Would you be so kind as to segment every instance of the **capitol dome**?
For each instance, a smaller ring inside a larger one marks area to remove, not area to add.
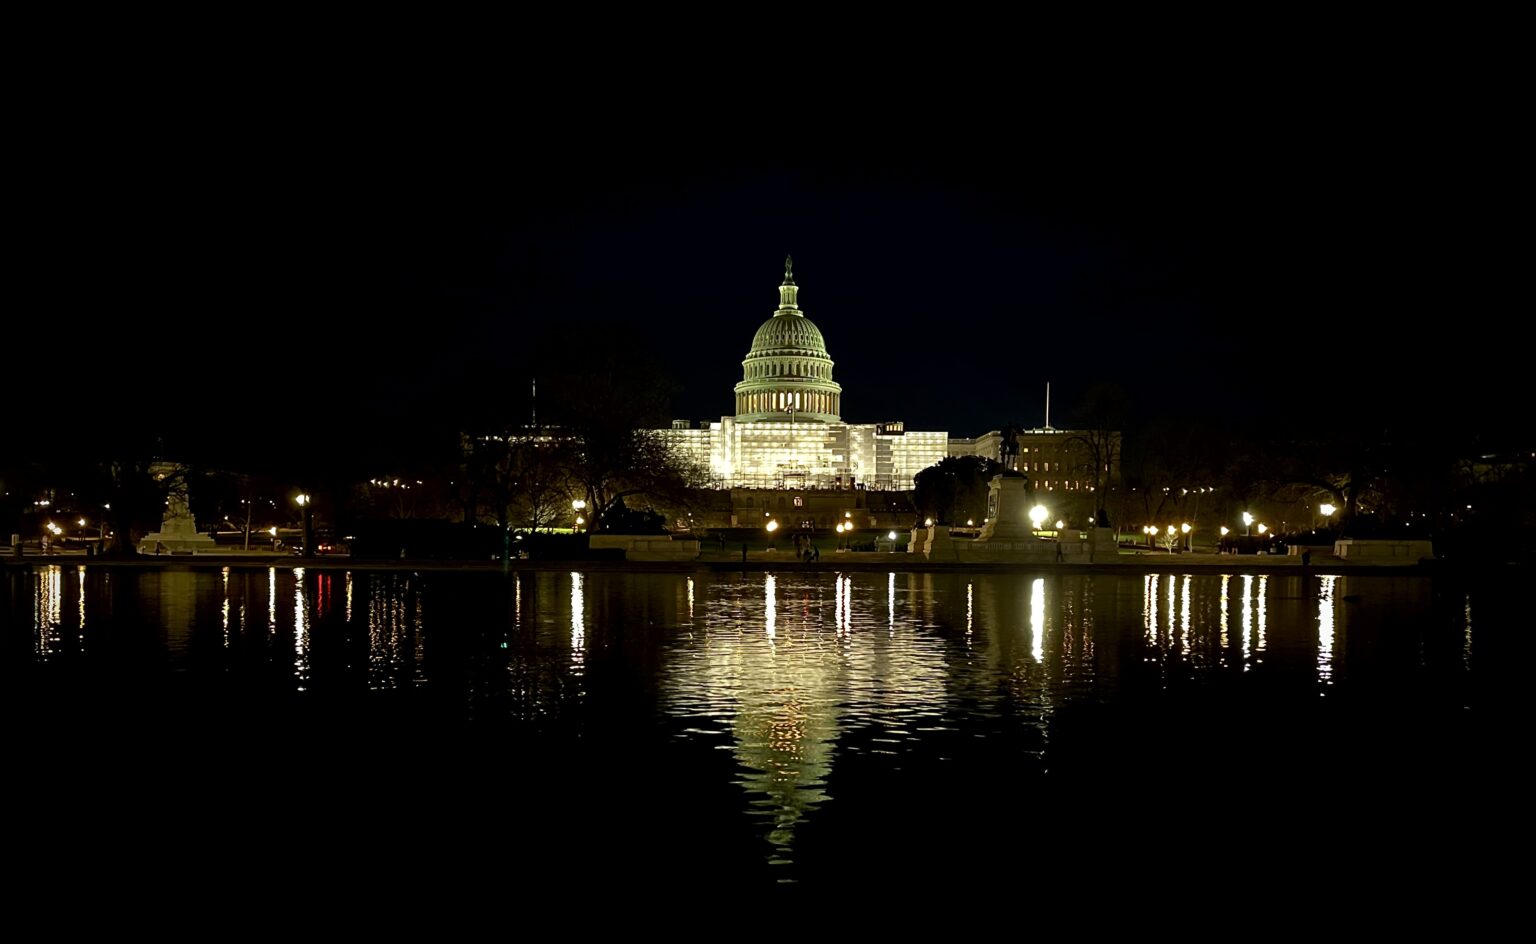
[[[828,354],[821,331],[798,309],[797,288],[792,275],[792,260],[787,257],[778,311],[756,331],[749,353],[743,362],[744,380],[735,387],[737,422],[748,422],[802,420],[814,422],[840,423],[841,387],[832,380],[833,361]]]

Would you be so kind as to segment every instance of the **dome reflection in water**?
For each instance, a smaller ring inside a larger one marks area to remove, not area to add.
[[[1511,631],[1502,599],[1425,578],[1230,574],[1060,575],[873,572],[651,573],[540,571],[501,576],[274,567],[149,570],[46,566],[6,572],[5,629],[9,671],[38,725],[20,758],[81,774],[94,737],[98,759],[122,750],[124,732],[154,730],[169,746],[137,769],[146,791],[226,766],[296,765],[359,796],[434,798],[465,817],[478,801],[515,818],[517,843],[560,855],[693,863],[702,871],[783,881],[825,879],[851,867],[984,859],[996,842],[1039,843],[1115,823],[1191,816],[1272,787],[1289,799],[1247,814],[1314,821],[1330,791],[1352,779],[1415,784],[1402,803],[1443,784],[1436,773],[1483,761],[1485,720],[1499,689],[1491,653]]]

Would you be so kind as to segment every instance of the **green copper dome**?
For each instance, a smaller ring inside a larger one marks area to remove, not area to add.
[[[780,287],[780,307],[758,330],[743,364],[744,380],[735,387],[737,422],[785,421],[840,422],[841,386],[832,380],[833,363],[820,330],[799,309],[797,298],[798,289],[792,277],[792,260],[787,258],[784,281]]]
[[[823,336],[814,323],[797,312],[782,314],[777,314],[762,325],[755,334],[748,357],[800,353],[824,358],[828,356]]]

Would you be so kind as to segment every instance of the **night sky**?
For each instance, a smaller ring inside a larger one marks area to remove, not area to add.
[[[845,115],[827,103],[788,119],[771,99],[740,108],[729,126],[677,109],[654,115],[619,102],[576,119],[555,110],[521,116],[513,131],[476,140],[370,108],[354,121],[332,121],[316,106],[294,117],[244,104],[191,125],[178,107],[111,119],[102,134],[122,133],[107,152],[62,146],[29,198],[18,268],[28,304],[11,310],[14,379],[46,415],[65,417],[84,434],[132,415],[183,442],[223,441],[228,456],[330,442],[347,449],[454,423],[497,402],[521,413],[528,378],[597,347],[655,357],[676,379],[672,415],[698,421],[726,414],[753,332],[774,311],[784,254],[793,253],[802,309],[824,332],[844,394],[844,419],[975,435],[1011,421],[1040,425],[1047,379],[1058,427],[1089,384],[1110,379],[1131,390],[1140,411],[1268,421],[1304,413],[1432,424],[1528,425],[1511,324],[1525,320],[1513,175],[1517,160],[1493,103],[1337,94],[1293,102],[1275,88],[1264,96],[1176,109],[1149,102],[1055,114],[886,107]]]

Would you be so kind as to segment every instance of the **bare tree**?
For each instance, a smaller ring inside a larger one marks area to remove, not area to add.
[[[707,487],[708,471],[679,457],[655,431],[644,429],[630,429],[619,435],[608,434],[584,440],[579,445],[574,468],[575,478],[582,489],[590,514],[586,516],[588,531],[602,530],[604,515],[635,496],[646,498],[651,504],[675,508],[686,507],[694,490]]]
[[[653,505],[681,507],[689,501],[690,489],[707,485],[707,472],[678,456],[655,430],[665,422],[668,381],[658,366],[611,337],[598,346],[580,366],[552,383],[561,426],[572,444],[570,474],[587,505],[586,526],[589,531],[603,530],[603,516],[627,499],[643,496]]]
[[[1123,431],[1129,411],[1128,400],[1123,389],[1111,384],[1098,384],[1090,389],[1074,414],[1074,430],[1067,440],[1082,450],[1088,468],[1080,470],[1092,485],[1095,509],[1095,523],[1100,527],[1108,527],[1111,523],[1108,507],[1108,492],[1116,484],[1113,480],[1122,464]]]
[[[572,475],[578,454],[575,442],[561,430],[509,429],[483,439],[476,446],[482,460],[481,493],[482,507],[503,531],[518,525],[536,530],[555,526],[570,510],[571,495],[577,491]]]

